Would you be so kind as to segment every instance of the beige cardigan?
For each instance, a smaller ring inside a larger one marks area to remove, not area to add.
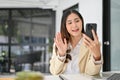
[[[98,64],[96,65],[93,60],[93,57],[88,49],[89,48],[87,48],[82,44],[80,48],[79,61],[79,65],[80,73],[84,73],[90,75],[95,75],[99,73],[100,72],[101,64]],[[66,69],[67,63],[65,63],[59,60],[57,56],[57,54],[55,50],[55,46],[53,46],[53,53],[52,57],[50,61],[50,72],[54,75],[56,75],[64,73],[65,69]]]

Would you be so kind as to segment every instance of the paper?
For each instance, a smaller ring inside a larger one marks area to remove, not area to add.
[[[73,74],[71,75],[61,75],[67,79],[64,80],[68,79],[66,80],[92,80],[92,77],[86,75],[76,74],[75,75]]]
[[[63,79],[60,78],[59,75],[55,76],[49,75],[50,76],[45,76],[45,79],[43,80],[92,80],[92,77],[90,76],[78,74],[74,74],[66,75],[62,74],[60,75]]]
[[[45,76],[44,80],[60,80],[59,76],[48,75],[46,76]]]

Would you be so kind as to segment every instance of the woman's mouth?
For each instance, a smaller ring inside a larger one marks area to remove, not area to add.
[[[71,31],[76,32],[80,30],[78,29],[76,29]]]

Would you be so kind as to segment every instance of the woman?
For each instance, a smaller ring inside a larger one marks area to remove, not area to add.
[[[62,74],[84,73],[90,75],[94,75],[99,73],[101,66],[101,62],[102,64],[101,58],[100,45],[98,40],[97,33],[96,35],[93,29],[92,31],[92,35],[93,33],[94,40],[90,39],[89,37],[84,34],[84,22],[82,17],[79,12],[78,12],[74,10],[70,10],[68,11],[67,11],[63,14],[61,22],[61,31],[57,33],[54,39],[53,52],[52,59],[51,57],[50,64],[50,72],[55,75]]]

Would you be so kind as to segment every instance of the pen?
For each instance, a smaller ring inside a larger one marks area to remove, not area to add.
[[[63,76],[62,78],[60,74],[59,77],[61,80],[64,80]]]
[[[61,75],[59,75],[59,78],[62,80],[69,80],[67,79]]]

